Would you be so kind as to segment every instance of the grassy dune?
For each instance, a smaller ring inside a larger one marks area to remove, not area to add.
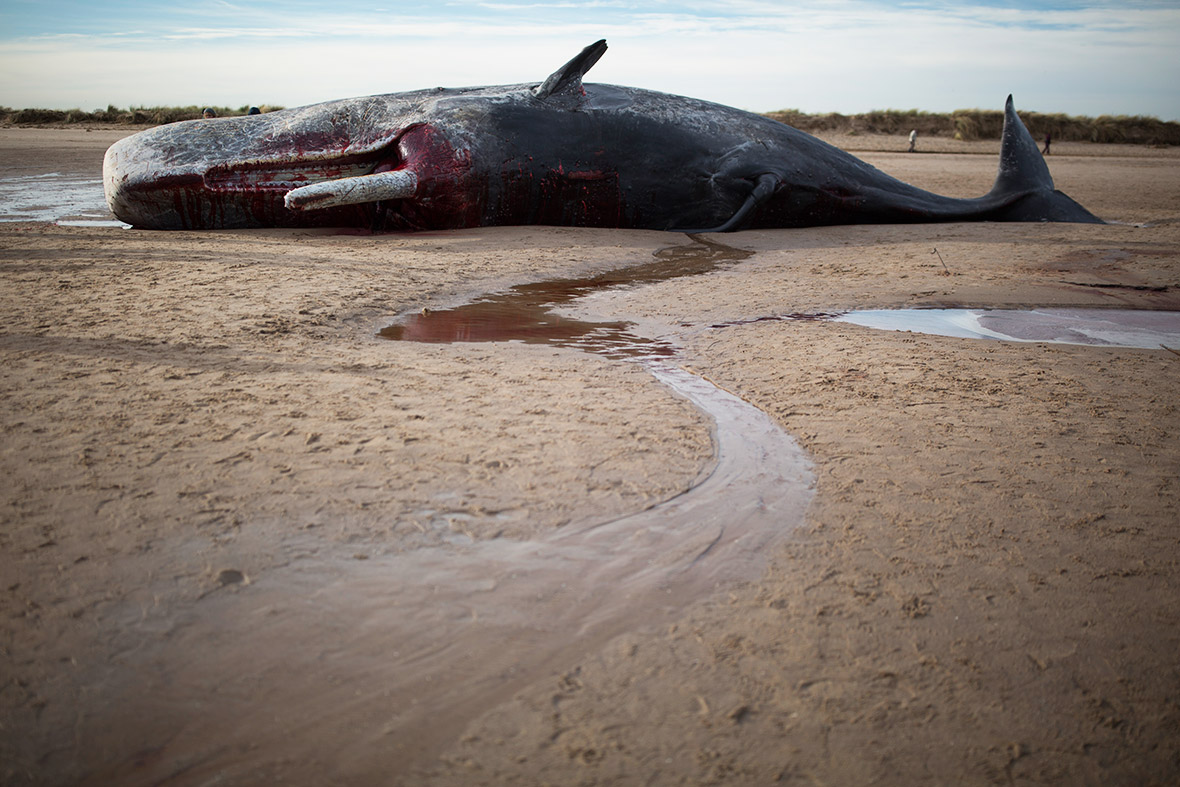
[[[176,107],[134,107],[122,109],[110,105],[105,110],[99,109],[88,112],[80,109],[54,110],[33,108],[19,109],[0,107],[0,124],[19,126],[41,126],[79,124],[117,124],[150,126],[201,118],[205,107],[196,105]],[[239,116],[248,114],[250,105],[235,108],[219,106],[212,107],[219,117]],[[267,112],[284,108],[280,106],[262,105],[260,111]]]
[[[855,115],[833,113],[812,115],[790,110],[766,113],[770,117],[809,133],[878,134],[906,134],[916,129],[921,137],[944,137],[966,140],[999,139],[1003,123],[1003,111],[970,109],[944,113],[934,113],[918,111],[879,110]],[[1020,111],[1020,116],[1033,135],[1039,140],[1048,132],[1055,141],[1067,141],[1156,145],[1180,145],[1180,123],[1162,121],[1155,117],[1135,116],[1100,116],[1096,118]]]
[[[951,113],[934,113],[915,110],[880,110],[847,116],[838,113],[808,114],[789,109],[765,114],[770,117],[812,134],[906,134],[916,129],[921,137],[942,137],[966,140],[999,139],[1004,114],[997,110],[957,110]],[[1180,123],[1144,116],[1100,116],[1096,118],[1022,111],[1021,117],[1038,141],[1048,132],[1055,141],[1069,141],[1155,145],[1180,145]],[[135,107],[124,109],[109,106],[103,111],[0,108],[0,124],[19,126],[49,126],[80,124],[158,125],[201,117],[203,107]],[[245,115],[249,106],[239,108],[213,107],[220,117]],[[263,112],[282,109],[278,106],[261,106]]]

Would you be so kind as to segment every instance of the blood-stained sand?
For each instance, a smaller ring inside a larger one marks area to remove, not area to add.
[[[578,315],[625,320],[684,347],[682,365],[765,411],[809,452],[816,483],[807,516],[741,581],[727,581],[685,604],[640,600],[625,622],[594,628],[597,611],[551,599],[513,600],[515,643],[464,636],[481,598],[513,577],[513,563],[446,563],[480,544],[536,544],[562,528],[586,530],[673,498],[703,480],[715,465],[711,420],[637,365],[545,345],[388,343],[374,334],[398,315],[444,307],[515,284],[645,264],[685,235],[528,227],[385,236],[289,231],[166,233],[28,223],[0,224],[0,435],[0,773],[5,783],[794,784],[1170,784],[1180,780],[1180,355],[1169,351],[990,342],[885,332],[825,321],[749,321],[757,317],[862,307],[1075,305],[1180,310],[1180,154],[1173,150],[1056,144],[1050,164],[1059,188],[1114,225],[957,224],[744,232],[712,238],[754,256],[704,275],[594,294],[574,305]],[[997,163],[987,144],[919,140],[920,155],[904,154],[905,139],[838,139],[887,172],[939,192],[973,197],[989,189]],[[55,172],[94,174],[117,130],[0,129],[0,177]],[[430,607],[429,594],[471,586],[471,608]],[[424,647],[405,632],[456,631]],[[623,605],[625,588],[598,594]]]

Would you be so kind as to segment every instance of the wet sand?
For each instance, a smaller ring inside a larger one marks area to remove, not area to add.
[[[479,608],[528,563],[464,561],[487,544],[506,553],[570,530],[590,530],[679,497],[716,468],[712,420],[638,365],[550,345],[389,343],[375,335],[397,316],[450,306],[511,285],[649,264],[660,250],[693,245],[685,235],[528,227],[385,236],[292,231],[161,233],[27,223],[1,224],[3,437],[0,753],[6,783],[352,783],[457,784],[946,783],[1169,784],[1180,778],[1178,511],[1180,357],[1173,352],[979,341],[878,331],[834,322],[744,320],[796,312],[930,305],[1180,308],[1180,155],[1175,151],[1077,145],[1049,160],[1059,188],[1116,225],[929,225],[744,232],[713,239],[754,254],[710,273],[586,296],[571,308],[581,317],[636,322],[635,332],[682,346],[680,364],[762,410],[807,450],[816,482],[807,514],[740,576],[719,576],[690,599],[643,597],[612,625],[594,629],[595,611],[625,605],[629,591],[607,581],[590,607],[552,597],[493,605],[513,618],[509,646],[478,628]],[[848,145],[881,169],[934,191],[971,197],[989,189],[997,161],[984,145],[919,140],[931,153],[905,155],[905,139],[857,140]],[[95,172],[116,131],[0,129],[0,177],[48,172]],[[466,700],[444,706],[437,681]]]

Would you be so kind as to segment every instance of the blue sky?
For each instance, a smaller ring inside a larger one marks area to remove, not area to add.
[[[1180,0],[1131,0],[1127,2],[1069,2],[1004,0],[884,2],[853,0],[774,2],[767,0],[602,0],[538,3],[524,1],[350,2],[193,0],[183,5],[132,0],[0,0],[0,106],[92,109],[107,106],[282,104],[292,106],[343,97],[421,88],[539,81],[591,41],[606,37],[611,48],[587,79],[695,96],[756,111],[790,108],[850,113],[883,108],[947,111],[959,108],[999,109],[1010,91],[1021,109],[1074,114],[1142,114],[1180,121]]]

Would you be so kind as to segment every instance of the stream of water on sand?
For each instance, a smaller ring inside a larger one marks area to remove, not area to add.
[[[676,347],[631,335],[623,323],[591,324],[548,316],[548,309],[597,289],[702,273],[749,255],[711,241],[697,240],[661,251],[649,265],[578,280],[519,287],[506,299],[494,295],[448,313],[427,313],[381,333],[389,338],[450,341],[480,323],[501,337],[569,346],[641,363],[657,378],[714,420],[715,466],[695,487],[652,508],[614,520],[561,528],[532,542],[497,539],[453,544],[364,560],[316,560],[270,572],[237,593],[213,593],[173,626],[162,644],[127,657],[128,662],[148,661],[124,686],[111,685],[104,725],[91,744],[124,751],[130,738],[151,742],[150,748],[91,774],[90,783],[241,782],[309,776],[309,768],[326,782],[389,783],[391,776],[428,763],[474,720],[527,686],[552,678],[619,634],[665,622],[695,600],[759,575],[771,547],[801,523],[813,492],[811,466],[799,446],[762,411],[671,363]],[[525,314],[509,332],[493,313],[506,309]],[[163,708],[204,708],[179,721]],[[529,325],[538,319],[546,326],[544,339]]]

